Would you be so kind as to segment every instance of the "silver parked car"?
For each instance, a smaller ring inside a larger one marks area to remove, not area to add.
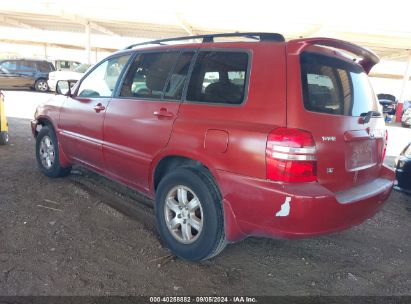
[[[402,126],[405,127],[411,127],[411,107],[408,107],[405,111],[402,117]]]

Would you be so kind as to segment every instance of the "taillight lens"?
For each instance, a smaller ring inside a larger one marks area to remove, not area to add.
[[[274,181],[293,182],[311,182],[317,180],[316,167],[316,149],[314,140],[311,133],[303,130],[287,128],[277,128],[268,135],[266,151],[266,160],[267,178]]]
[[[382,160],[384,160],[386,153],[387,146],[388,142],[388,130],[385,130],[386,134],[385,132],[385,140],[384,147],[383,151]]]

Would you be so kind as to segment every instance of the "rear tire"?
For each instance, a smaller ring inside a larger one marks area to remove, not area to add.
[[[0,145],[7,145],[9,142],[9,137],[8,132],[0,132]]]
[[[57,138],[52,128],[48,126],[43,126],[39,132],[36,138],[36,157],[38,165],[40,169],[46,176],[55,178],[58,177],[62,177],[67,175],[71,172],[71,167],[63,167],[60,165],[58,143]]]
[[[157,189],[155,211],[158,231],[165,246],[171,250],[174,254],[183,259],[193,261],[206,260],[216,255],[222,251],[226,245],[224,226],[224,220],[221,202],[221,196],[214,182],[205,169],[198,168],[181,167],[165,175],[160,182]]]
[[[35,86],[34,86],[36,91],[41,92],[45,92],[49,91],[49,86],[48,88],[47,80],[45,79],[39,79],[35,82]]]

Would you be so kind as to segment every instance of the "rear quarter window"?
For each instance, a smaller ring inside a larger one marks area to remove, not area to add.
[[[37,62],[37,67],[40,72],[48,73],[49,72],[54,71],[54,66],[52,64],[48,62],[44,62],[40,61],[41,62]]]
[[[244,101],[246,89],[248,66],[249,58],[249,54],[245,52],[221,51],[200,51],[194,66],[187,93],[187,100],[195,102],[230,104],[240,104]]]
[[[303,53],[301,56],[301,74],[303,95],[304,107],[310,111],[337,115],[354,116],[359,116],[370,111],[378,111],[377,99],[369,82],[368,77],[361,67],[337,58],[313,53]]]

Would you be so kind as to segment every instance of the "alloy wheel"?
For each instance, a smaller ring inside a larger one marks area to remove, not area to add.
[[[51,139],[49,136],[44,136],[41,140],[39,150],[40,159],[42,164],[44,168],[49,169],[53,166],[55,159],[55,148]]]
[[[164,212],[167,228],[176,240],[184,244],[190,244],[197,240],[201,233],[204,223],[203,211],[201,203],[195,192],[186,186],[178,185],[169,191],[166,197],[166,201],[164,205]]]

